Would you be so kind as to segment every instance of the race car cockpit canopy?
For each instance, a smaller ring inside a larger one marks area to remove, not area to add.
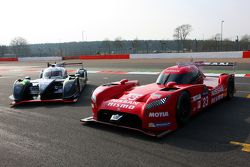
[[[166,69],[162,71],[158,78],[156,82],[158,84],[162,84],[164,85],[168,83],[169,82],[176,82],[176,84],[202,84],[204,80],[204,75],[197,67],[193,65],[188,65],[190,66],[174,66]]]
[[[63,79],[67,78],[67,72],[64,68],[60,67],[48,67],[50,68],[46,68],[42,73],[42,78],[45,79]]]

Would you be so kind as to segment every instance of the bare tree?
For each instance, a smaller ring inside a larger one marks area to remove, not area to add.
[[[246,34],[242,36],[240,40],[242,42],[250,42],[250,35]]]
[[[11,40],[10,44],[11,48],[11,51],[15,54],[19,56],[26,56],[28,55],[30,51],[27,40],[21,37],[15,37],[15,38]]]
[[[219,45],[221,45],[220,40],[221,42],[221,34],[219,33],[217,33],[205,42],[205,47],[211,50],[219,51],[221,46]],[[209,46],[206,46],[207,45]]]
[[[8,50],[7,46],[3,45],[1,45],[0,48],[0,55],[4,56],[4,54],[6,54]]]
[[[179,26],[176,28],[175,29],[173,36],[178,42],[178,51],[179,49],[179,44],[181,41],[182,47],[183,49],[184,47],[184,43],[187,37],[190,33],[192,30],[192,26],[189,24],[184,24],[180,26]]]
[[[159,40],[161,47],[161,52],[166,52],[166,41],[162,40],[160,42]]]
[[[219,33],[215,34],[212,38],[212,40],[219,41],[221,41],[221,35],[222,34]]]
[[[120,52],[121,54],[123,46],[122,39],[121,37],[117,37],[114,42],[116,50],[116,53]]]
[[[138,53],[138,52],[140,45],[139,39],[136,37],[132,42],[132,52],[134,53]]]
[[[107,38],[105,38],[102,43],[103,48],[104,46],[105,53],[108,49],[108,54],[112,53],[111,52],[111,43],[109,39]]]
[[[242,36],[240,40],[240,44],[241,48],[245,50],[249,50],[250,48],[250,35],[246,34]]]

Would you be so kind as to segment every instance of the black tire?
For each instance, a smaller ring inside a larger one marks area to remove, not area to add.
[[[226,99],[229,100],[233,98],[234,96],[235,88],[234,77],[232,76],[230,76],[228,80],[227,92],[227,96]]]
[[[181,92],[179,97],[177,101],[176,112],[176,118],[177,124],[178,126],[182,126],[187,123],[189,119],[191,114],[191,110],[190,97],[188,93],[189,92],[184,91],[182,92]]]
[[[81,87],[80,80],[81,79],[77,78],[77,88],[79,93],[81,91]]]

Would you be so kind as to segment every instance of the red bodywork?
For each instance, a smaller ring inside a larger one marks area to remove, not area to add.
[[[197,113],[227,96],[228,79],[235,76],[232,74],[222,74],[218,77],[205,77],[203,73],[194,65],[189,65],[187,66],[174,66],[163,70],[161,74],[173,74],[178,75],[194,73],[198,75],[197,79],[190,84],[178,84],[175,82],[170,82],[162,84],[156,83],[140,86],[139,85],[138,81],[121,80],[120,82],[116,82],[100,86],[93,92],[92,99],[92,110],[93,116],[82,120],[83,122],[92,121],[134,129],[141,131],[147,134],[158,134],[162,132],[171,131],[177,129],[176,113],[176,109],[178,98],[181,92],[184,91],[188,92],[190,98],[191,112],[191,116]]]

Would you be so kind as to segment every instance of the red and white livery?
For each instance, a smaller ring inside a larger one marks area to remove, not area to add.
[[[136,130],[152,136],[160,136],[176,129],[187,122],[191,116],[192,116],[215,103],[223,99],[231,99],[234,95],[235,90],[234,81],[234,74],[222,74],[218,77],[206,77],[198,67],[202,65],[210,65],[201,63],[196,64],[180,64],[163,70],[155,83],[139,86],[139,81],[129,81],[125,79],[120,81],[106,84],[100,86],[93,92],[91,100],[92,102],[92,117],[81,119],[82,122],[90,122],[92,121]],[[230,66],[233,64],[209,64],[215,66],[220,65],[224,66],[226,65]]]

